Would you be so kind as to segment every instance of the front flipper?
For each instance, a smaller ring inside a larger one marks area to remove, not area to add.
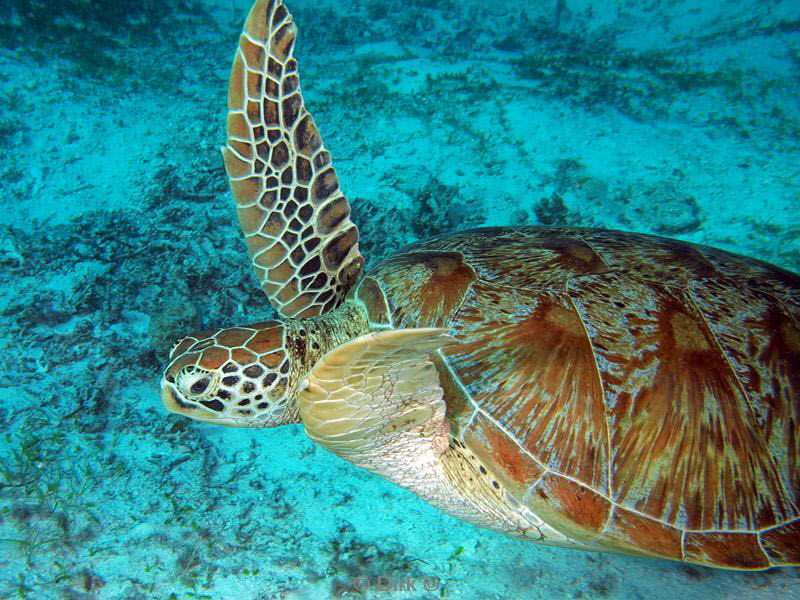
[[[331,350],[315,365],[301,386],[299,400],[301,417],[308,435],[322,446],[353,464],[370,470],[402,486],[413,490],[424,475],[421,471],[448,448],[449,431],[438,373],[429,355],[438,349],[457,342],[444,329],[422,328],[390,330],[363,335]]]
[[[352,464],[369,470],[416,494],[434,506],[456,517],[478,525],[517,535],[541,538],[543,523],[506,492],[477,457],[462,444],[450,444],[450,434],[438,372],[429,355],[439,349],[457,342],[444,328],[390,330],[363,335],[333,349],[319,360],[300,387],[299,396],[300,415],[308,435],[319,444]]]
[[[297,62],[293,56],[296,28],[289,13],[279,0],[256,0],[245,23],[231,71],[228,96],[227,143],[222,151],[240,223],[256,274],[273,307],[284,317],[311,317],[330,311],[339,305],[360,275],[364,262],[358,250],[358,230],[351,221],[349,204],[339,189],[338,179],[312,117],[305,108],[299,85]]]

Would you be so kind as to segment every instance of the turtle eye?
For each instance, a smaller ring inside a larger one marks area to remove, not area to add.
[[[190,388],[190,392],[195,395],[201,395],[205,392],[207,388],[210,383],[210,377],[206,376],[192,384]]]
[[[176,385],[181,393],[188,399],[196,399],[213,394],[218,386],[216,383],[217,379],[214,374],[195,366],[188,366],[181,370],[176,377]]]

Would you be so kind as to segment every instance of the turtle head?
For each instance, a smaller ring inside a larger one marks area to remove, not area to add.
[[[166,410],[205,422],[236,427],[269,427],[300,422],[297,402],[293,390],[298,369],[293,367],[293,361],[285,346],[285,325],[277,321],[267,321],[249,325],[187,336],[176,343],[170,354],[169,363],[161,380],[161,398]]]

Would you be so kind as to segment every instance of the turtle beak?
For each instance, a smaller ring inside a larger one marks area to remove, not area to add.
[[[164,379],[161,382],[160,398],[166,410],[173,413],[181,414],[185,412],[181,410],[181,404],[176,396],[172,387]]]
[[[207,414],[207,410],[193,404],[188,404],[181,400],[180,396],[171,384],[162,379],[160,393],[160,397],[165,409],[169,412],[187,417],[200,422],[233,427],[241,427],[242,425],[234,419],[227,417],[223,417]]]

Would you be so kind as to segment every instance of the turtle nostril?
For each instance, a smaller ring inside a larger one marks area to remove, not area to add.
[[[206,376],[192,384],[190,388],[190,392],[197,395],[202,394],[207,389],[210,382],[210,377]]]

